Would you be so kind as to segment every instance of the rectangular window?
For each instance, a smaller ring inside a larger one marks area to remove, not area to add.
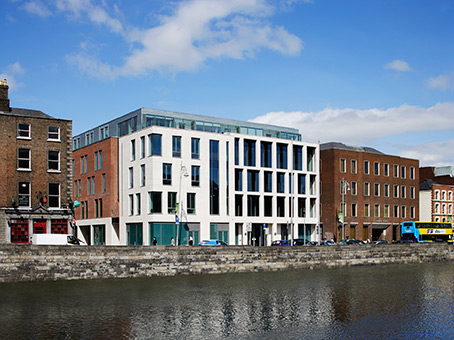
[[[415,169],[414,167],[410,167],[410,179],[414,180],[415,178]]]
[[[356,203],[352,203],[351,206],[351,216],[353,217],[357,217],[357,205]]]
[[[141,152],[140,150],[141,158],[145,158],[146,153],[145,148],[145,138],[146,137],[142,136],[140,138],[140,144]]]
[[[384,216],[385,218],[389,218],[389,205],[385,205],[384,208]]]
[[[260,196],[250,195],[248,195],[247,198],[247,208],[248,216],[259,216],[259,201]]]
[[[399,187],[398,185],[394,185],[393,188],[394,189],[393,194],[394,196],[392,197],[397,198],[399,197]]]
[[[194,159],[199,159],[200,157],[200,139],[198,138],[191,138],[191,158]]]
[[[277,173],[277,192],[280,193],[285,193],[285,174],[283,173]]]
[[[150,134],[149,136],[148,134],[149,144],[149,156],[161,156],[162,154],[162,136],[158,134]]]
[[[87,189],[88,187],[87,195],[90,196],[91,194],[91,177],[88,177],[87,182]]]
[[[384,176],[388,177],[389,175],[389,164],[385,163],[384,165],[384,169],[383,173],[384,171]]]
[[[380,206],[379,204],[375,204],[374,207],[374,217],[380,217]]]
[[[167,163],[163,163],[163,185],[171,185],[172,183],[172,164]]]
[[[87,173],[88,171],[88,155],[85,155],[84,158],[84,173]]]
[[[380,185],[379,183],[375,183],[374,186],[374,195],[375,197],[379,197],[380,195]]]
[[[99,153],[99,160],[98,169],[102,169],[102,150],[101,150],[97,153]]]
[[[357,172],[357,161],[355,160],[351,160],[351,173],[356,174]]]
[[[19,138],[30,139],[31,137],[31,131],[30,124],[24,123],[20,123],[18,124],[17,137]]]
[[[286,169],[288,168],[287,163],[288,155],[287,157],[288,150],[287,152],[288,148],[287,144],[285,144],[277,143],[276,148],[277,146],[277,168],[282,169]]]
[[[369,217],[370,215],[370,206],[369,204],[365,204],[364,207],[364,217]]]
[[[21,170],[31,170],[31,153],[30,149],[26,149],[20,148],[18,150],[18,169]]]
[[[58,127],[53,127],[49,126],[48,129],[48,140],[55,141],[60,141],[60,128]]]
[[[406,177],[406,168],[405,166],[401,166],[401,178],[405,179]]]
[[[294,146],[293,149],[293,169],[296,170],[302,170],[302,163],[303,151],[303,147],[301,146]]]
[[[370,183],[366,182],[364,184],[364,196],[369,196],[370,194]]]
[[[374,162],[374,175],[378,175],[376,176],[380,175],[380,163],[378,162]]]
[[[272,172],[270,171],[265,171],[264,174],[264,191],[267,192],[272,192]]]
[[[239,165],[239,157],[240,159],[239,152],[239,148],[240,150],[239,143],[239,138],[235,138],[234,149],[234,159],[235,165]]]
[[[256,145],[254,140],[244,140],[244,166],[256,166]]]
[[[109,126],[107,125],[102,127],[101,127],[99,131],[100,131],[100,140],[103,140],[109,137]]]
[[[401,198],[406,198],[406,186],[402,185],[401,188]]]
[[[131,159],[133,162],[136,158],[136,147],[135,140],[131,140]]]
[[[102,190],[104,194],[106,191],[106,174],[103,174],[102,177]]]
[[[219,214],[219,202],[220,198],[219,185],[219,141],[214,140],[210,140],[209,147],[209,167],[210,165],[209,173],[210,193],[209,191],[210,207],[210,214],[215,215]],[[255,142],[254,145],[254,152],[253,150],[254,158],[254,166],[255,164]]]
[[[399,206],[395,205],[394,208],[394,218],[398,218],[399,216]]]
[[[194,186],[200,186],[200,166],[192,166],[191,169],[191,185]]]
[[[48,204],[49,208],[60,208],[60,184],[58,183],[49,183],[48,188]]]
[[[277,217],[285,217],[285,197],[276,197],[276,206],[277,210],[276,211]]]
[[[404,218],[402,219],[406,218],[406,208],[405,206],[401,206],[401,218]]]
[[[416,207],[412,206],[410,208],[410,216],[411,214],[410,218],[413,219],[415,218],[415,208]]]
[[[393,168],[393,176],[396,178],[400,177],[399,176],[399,167],[398,165],[394,165]]]
[[[243,196],[241,195],[235,195],[235,216],[243,216],[243,202],[242,200]]]
[[[384,197],[389,197],[389,184],[384,184]]]
[[[48,151],[48,171],[60,171],[60,153],[59,151],[49,150]]]
[[[145,186],[146,177],[146,173],[145,164],[142,164],[141,167],[141,185],[142,187]]]
[[[30,183],[28,182],[19,182],[18,189],[18,206],[21,207],[30,207]]]
[[[340,159],[340,171],[341,173],[345,173],[346,171],[346,159],[342,159],[344,158]]]
[[[177,205],[177,193],[175,192],[168,192],[167,203],[167,211],[169,214],[173,214],[176,213]],[[182,215],[179,213],[177,214],[181,217]],[[180,209],[180,207],[177,208]]]
[[[181,136],[172,136],[172,156],[175,157],[180,158],[181,156]]]
[[[187,214],[195,214],[196,212],[196,194],[194,193],[187,193]]]
[[[306,194],[306,175],[304,174],[298,174],[298,194],[302,194],[302,195]]]
[[[242,185],[242,181],[243,171],[240,169],[235,169],[235,190],[237,191],[241,191],[243,190]]]
[[[351,183],[351,195],[352,195],[356,196],[357,194],[357,182],[353,181]]]
[[[410,199],[415,199],[415,187],[411,186],[410,189]]]
[[[98,153],[97,151],[93,154],[95,154],[95,161],[94,168],[95,166],[95,171],[98,170],[98,161],[99,163],[98,158]]]
[[[259,191],[259,171],[253,170],[249,170],[247,171],[248,187],[248,191],[257,192]]]
[[[264,167],[271,168],[272,166],[272,143],[270,142],[261,142],[261,166]]]
[[[134,186],[134,178],[133,167],[130,167],[129,170],[129,188],[133,188]]]
[[[149,192],[149,213],[152,214],[157,213],[161,213],[162,211],[162,193],[160,192]]]
[[[92,180],[92,195],[95,195],[95,178],[93,175]]]
[[[365,160],[367,161],[364,161],[364,174],[369,174],[370,172],[370,167],[369,169],[370,164],[369,161]]]
[[[130,194],[129,197],[129,216],[132,216],[134,213],[134,195]]]

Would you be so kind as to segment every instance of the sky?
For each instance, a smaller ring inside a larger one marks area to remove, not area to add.
[[[72,120],[75,135],[142,107],[287,126],[298,128],[306,142],[341,142],[349,145],[373,147],[385,153],[420,160],[420,166],[454,166],[454,19],[454,0],[189,0],[185,1],[149,0],[0,0],[1,34],[0,79],[7,79],[11,106],[40,110],[54,117]]]

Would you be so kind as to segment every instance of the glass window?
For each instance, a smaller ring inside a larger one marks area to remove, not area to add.
[[[389,197],[389,184],[384,184],[384,197]]]
[[[49,183],[48,188],[48,204],[49,208],[60,208],[60,184],[58,183]]]
[[[235,169],[235,190],[237,191],[241,191],[243,190],[242,185],[242,179],[243,173],[241,169]]]
[[[399,176],[399,167],[398,165],[394,165],[393,168],[394,169],[393,172],[393,176],[396,178],[400,177]]]
[[[239,165],[239,139],[237,138],[235,138],[234,151],[235,165]]]
[[[380,163],[378,162],[374,162],[374,175],[378,175],[376,176],[380,175]]]
[[[162,193],[160,192],[149,192],[149,212],[150,214],[155,213],[161,213],[162,211]]]
[[[272,192],[272,172],[270,171],[265,171],[264,174],[264,191],[267,192]]]
[[[23,123],[19,123],[18,126],[17,137],[20,138],[28,138],[28,140],[31,136],[30,128],[30,124]]]
[[[194,159],[199,159],[200,157],[200,139],[198,138],[191,138],[191,158]]]
[[[380,185],[379,183],[375,183],[374,186],[374,196],[379,197],[380,195]]]
[[[277,143],[277,168],[282,169],[287,169],[287,151],[288,147],[287,144],[285,144]]]
[[[258,192],[259,190],[259,171],[253,170],[249,170],[247,171],[248,183],[248,191]]]
[[[19,182],[18,191],[18,203],[19,207],[30,207],[30,183],[28,182]]]
[[[351,160],[351,173],[356,174],[357,172],[357,161],[355,160]]]
[[[285,191],[285,174],[283,173],[277,173],[277,192],[280,193],[284,193]]]
[[[405,180],[406,176],[406,168],[405,166],[401,166],[401,178],[404,178]]]
[[[136,147],[135,140],[131,140],[131,159],[133,162],[136,158]]]
[[[129,170],[129,188],[133,188],[134,186],[134,180],[133,167],[130,167]]]
[[[146,182],[146,173],[145,164],[142,164],[141,167],[141,186],[145,186]]]
[[[187,213],[190,214],[195,214],[196,212],[196,194],[194,193],[187,193]]]
[[[244,166],[256,166],[256,148],[255,141],[251,140],[244,140]]]
[[[272,165],[272,143],[270,142],[261,142],[261,166],[264,167],[270,168]]]
[[[387,176],[388,178],[389,174],[389,164],[385,163],[384,166],[384,171],[383,169],[384,175],[385,176]]]
[[[370,194],[370,183],[366,182],[364,184],[364,196],[369,196]]]
[[[23,169],[30,170],[31,168],[31,154],[30,149],[24,149],[20,148],[19,150],[18,148],[18,169]]]
[[[166,163],[164,163],[163,166],[163,185],[171,185],[172,183],[172,164]]]
[[[394,198],[398,198],[399,196],[399,186],[397,185],[395,185],[393,186],[394,190],[393,195],[394,193]]]
[[[345,171],[346,173],[346,159],[340,159],[340,172],[344,173]]]
[[[181,156],[181,136],[172,136],[172,156],[180,158]]]
[[[364,217],[369,217],[370,215],[370,205],[368,204],[364,204]]]
[[[294,166],[293,169],[296,170],[302,170],[302,161],[303,147],[301,146],[294,146],[293,149],[293,162]]]
[[[60,141],[60,128],[58,127],[53,127],[49,126],[48,129],[48,139],[51,140]]]
[[[60,152],[58,151],[49,150],[48,153],[48,170],[51,171],[60,171]]]
[[[210,167],[209,172],[210,190],[209,194],[210,202],[210,214],[215,215],[219,214],[219,206],[220,206],[219,202],[220,198],[219,187],[219,141],[214,140],[210,140],[209,155],[209,161]],[[254,160],[255,158],[255,142],[254,144]]]
[[[177,204],[177,193],[175,192],[168,192],[167,209],[169,214],[173,214],[176,212]],[[179,215],[181,216],[180,213]]]
[[[162,154],[162,136],[158,134],[150,134],[149,136],[148,134],[149,142],[149,156],[161,156]]]
[[[351,184],[351,195],[357,195],[357,183],[356,181],[352,181]]]
[[[102,175],[102,179],[103,193],[107,192],[106,191],[106,174],[104,174]]]
[[[306,194],[306,175],[304,174],[298,174],[298,194]]]
[[[141,195],[140,193],[136,193],[136,215],[140,215],[141,213]]]
[[[129,216],[132,216],[134,213],[134,195],[130,194],[129,197]]]
[[[367,161],[364,161],[364,174],[369,174],[370,172],[369,163],[370,165],[369,161],[365,160]]]
[[[200,186],[200,166],[192,166],[191,169],[191,185],[194,186]]]
[[[143,136],[141,137],[140,138],[140,142],[141,154],[141,158],[145,158],[146,151],[145,150],[145,137]]]

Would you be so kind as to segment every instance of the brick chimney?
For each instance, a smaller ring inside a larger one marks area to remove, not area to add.
[[[8,87],[6,79],[4,81],[0,80],[0,111],[6,112],[10,112],[11,111],[9,98],[8,97],[8,91],[9,87]]]

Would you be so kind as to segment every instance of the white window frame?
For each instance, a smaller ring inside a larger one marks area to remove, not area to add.
[[[58,150],[48,150],[47,163],[47,171],[50,172],[61,172],[60,164],[61,162],[60,155],[60,151]],[[51,151],[53,153],[57,153],[58,157],[58,159],[56,160],[52,160],[50,159],[50,155]],[[50,167],[51,161],[53,165],[55,162],[57,166],[57,168],[55,169]]]
[[[49,126],[48,129],[48,141],[61,141],[60,131],[60,127],[53,126]],[[51,132],[50,129],[51,129],[54,128],[58,130],[55,132]],[[53,136],[56,135],[56,137],[50,137]]]
[[[31,150],[27,148],[19,148],[17,151],[17,170],[24,171],[31,171]],[[19,154],[20,152],[20,150],[28,150],[28,158],[20,158]],[[26,160],[28,160],[28,167],[20,167],[20,162]]]
[[[17,128],[17,139],[25,139],[30,140],[31,138],[31,125],[28,123],[18,123]],[[27,130],[24,129],[20,129],[20,125],[27,125],[28,129]],[[25,136],[21,136],[21,132],[22,133],[26,131],[27,133],[27,135]]]

